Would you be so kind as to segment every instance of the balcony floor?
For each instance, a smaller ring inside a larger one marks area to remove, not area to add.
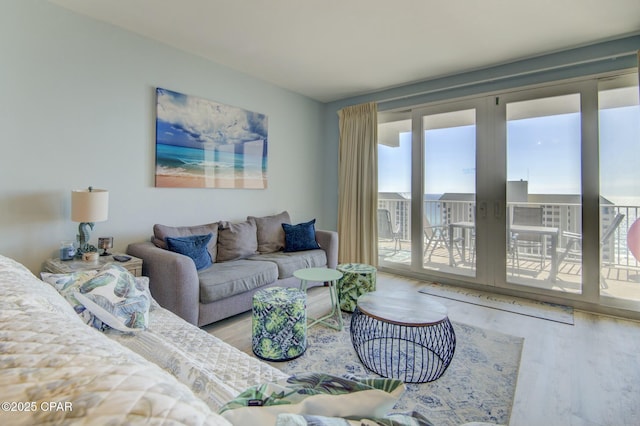
[[[547,259],[542,268],[539,258],[529,258],[521,254],[518,262],[514,266],[511,258],[507,266],[508,281],[515,284],[519,284],[537,288],[577,294],[581,293],[582,266],[579,261],[567,259],[559,265],[555,282],[550,281],[551,262]],[[624,267],[613,265],[605,265],[601,268],[602,278],[600,294],[604,296],[640,302],[640,269],[631,267]],[[454,266],[449,266],[449,252],[446,247],[442,246],[436,248],[428,262],[427,260],[423,265],[426,269],[465,276],[473,276],[475,264],[470,261],[467,254],[467,262],[460,262],[460,258],[457,252],[455,258],[458,263]],[[402,250],[394,251],[392,243],[381,242],[379,246],[379,253],[381,261],[409,265],[411,261],[411,255],[408,242],[403,243]]]

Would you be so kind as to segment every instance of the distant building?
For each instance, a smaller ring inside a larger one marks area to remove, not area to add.
[[[582,233],[581,195],[573,194],[528,194],[528,181],[507,181],[507,194],[508,198],[507,217],[511,217],[511,208],[516,205],[526,205],[541,206],[543,210],[543,226],[556,227],[563,231]],[[476,193],[445,193],[438,197],[431,195],[424,195],[424,222],[428,221],[431,226],[435,226],[464,221],[475,221]],[[378,198],[378,208],[389,210],[393,221],[401,233],[402,239],[410,240],[411,206],[411,193],[380,192]],[[602,228],[606,229],[616,213],[614,204],[604,197],[600,197]]]

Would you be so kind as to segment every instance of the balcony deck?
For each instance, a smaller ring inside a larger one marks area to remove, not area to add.
[[[547,260],[541,270],[539,258],[528,258],[521,255],[516,266],[510,259],[507,266],[508,280],[516,284],[568,293],[581,293],[582,266],[579,261],[572,259],[567,259],[558,265],[558,272],[554,283],[550,279],[551,262]],[[640,301],[640,268],[620,265],[605,265],[601,268],[602,280],[600,291],[601,295],[628,300]],[[449,266],[449,250],[443,246],[439,246],[434,251],[429,262],[423,263],[426,269],[469,276],[473,276],[473,269],[475,265],[467,258],[467,262],[457,262],[455,266]],[[411,254],[409,250],[409,242],[403,242],[401,250],[394,251],[393,243],[381,241],[379,245],[379,251],[380,259],[389,262],[407,265],[411,263]],[[460,260],[457,254],[455,259]]]
[[[551,233],[546,233],[545,240],[552,245],[543,248],[519,249],[517,259],[510,258],[507,265],[508,282],[568,294],[580,294],[582,290],[582,265],[580,259],[568,256],[558,264],[558,269],[554,278],[548,248],[555,243],[557,252],[568,251],[569,234],[581,235],[581,204],[558,203],[550,199],[544,202],[530,203],[526,202],[508,203],[506,217],[513,217],[512,211],[516,206],[543,207],[543,228],[556,229],[557,240],[553,242]],[[601,206],[601,231],[603,236],[616,216],[623,216],[602,245],[604,260],[601,269],[600,295],[632,302],[635,307],[640,301],[640,264],[627,247],[627,233],[634,222],[640,219],[640,205],[619,205],[603,202]],[[457,237],[467,238],[474,224],[475,204],[471,201],[460,201],[451,199],[425,200],[422,222],[425,229],[443,228],[445,236],[449,230]],[[410,261],[411,200],[399,195],[391,198],[379,197],[378,209],[389,210],[392,225],[402,243],[401,250],[394,252],[393,242],[379,241],[379,253],[382,261],[408,265]],[[449,249],[441,242],[429,259],[423,259],[425,269],[471,277],[474,277],[474,263],[468,257],[466,262],[461,262],[459,251],[455,253],[456,266],[450,266]],[[542,250],[547,261],[540,267],[540,250]],[[456,229],[450,228],[449,224],[456,225]]]

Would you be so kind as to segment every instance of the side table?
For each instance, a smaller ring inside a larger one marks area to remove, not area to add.
[[[321,323],[327,326],[338,330],[342,330],[343,326],[342,318],[339,306],[337,291],[337,280],[342,277],[342,273],[333,269],[323,268],[306,268],[294,271],[294,276],[301,280],[300,289],[306,293],[308,282],[327,282],[329,285],[329,290],[332,308],[329,314],[318,319],[308,318],[312,321],[308,325],[308,327]],[[338,325],[325,321],[334,317]]]
[[[376,289],[376,268],[367,264],[355,263],[348,263],[344,264],[339,264],[336,268],[336,270],[343,273],[343,277],[338,280],[338,293],[341,310],[352,313],[354,311],[358,297],[365,293],[375,291]]]
[[[357,306],[351,320],[351,340],[357,355],[366,368],[384,377],[396,378],[408,383],[421,383],[435,381],[446,371],[454,355],[456,343],[455,333],[447,315],[447,309],[441,304],[418,292],[386,292],[376,291],[363,295],[358,299]]]
[[[63,261],[58,258],[51,258],[46,260],[42,267],[42,272],[58,273],[70,273],[78,271],[96,270],[100,269],[106,264],[112,262],[121,266],[128,270],[131,274],[137,277],[142,276],[142,259],[128,255],[131,259],[125,262],[119,262],[113,259],[113,255],[109,255],[107,256],[100,256],[97,261],[91,262],[76,259],[67,261]]]
[[[285,361],[293,359],[303,354],[306,349],[306,331],[307,327],[306,306],[306,293],[299,289],[293,288],[273,287],[259,290],[253,295],[252,310],[252,349],[255,355],[262,359],[270,361]]]

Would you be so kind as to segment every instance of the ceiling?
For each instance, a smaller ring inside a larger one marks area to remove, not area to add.
[[[200,56],[322,102],[327,102],[392,87],[486,67],[615,38],[640,33],[640,0],[300,0],[48,0],[58,5]]]

